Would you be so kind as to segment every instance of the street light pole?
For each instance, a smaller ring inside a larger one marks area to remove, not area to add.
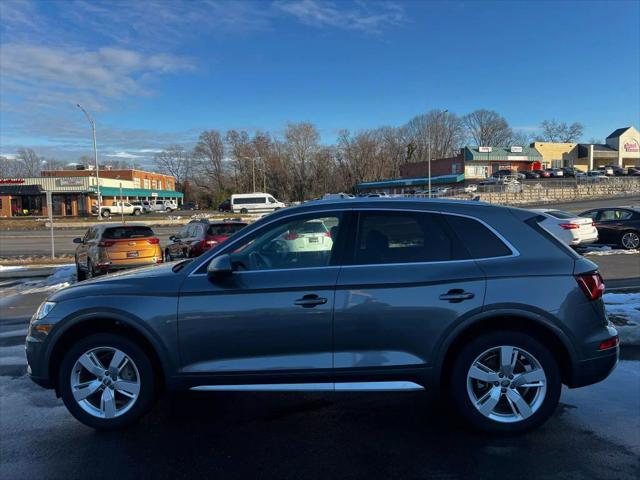
[[[431,179],[431,128],[432,124],[429,120],[428,129],[428,143],[427,147],[428,153],[428,189],[429,191],[428,198],[432,198]],[[444,110],[438,111],[436,118],[436,120],[440,120],[440,116],[448,112],[447,108]]]
[[[97,203],[98,219],[101,220],[101,202],[100,183],[99,170],[97,149],[95,121],[93,119],[83,107],[78,103],[77,106],[85,115],[92,129],[94,155],[95,167],[97,194]]]

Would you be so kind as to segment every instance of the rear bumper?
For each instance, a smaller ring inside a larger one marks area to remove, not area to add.
[[[590,385],[601,381],[608,377],[616,366],[619,359],[619,346],[613,349],[608,354],[594,358],[589,359],[578,362],[574,369],[568,387],[575,388]]]

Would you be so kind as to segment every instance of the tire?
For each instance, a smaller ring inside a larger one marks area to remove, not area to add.
[[[170,253],[168,249],[165,249],[164,260],[165,262],[169,262],[173,261],[173,258]]]
[[[164,210],[167,212],[171,212],[172,210],[172,209],[168,207]]]
[[[94,268],[93,269],[93,265],[89,259],[87,262],[87,270],[85,275],[85,279],[88,279],[95,278],[97,275]]]
[[[631,230],[629,230],[622,233],[620,237],[619,243],[623,248],[628,250],[640,248],[640,232]]]
[[[86,280],[87,276],[86,277],[86,272],[80,268],[80,265],[79,265],[76,260],[76,267],[77,281],[79,282],[85,280]]]
[[[109,210],[104,210],[101,212],[101,216],[104,218],[109,218],[111,213]]]
[[[156,397],[156,383],[151,362],[147,354],[134,342],[125,337],[109,333],[99,333],[82,338],[70,348],[63,358],[58,374],[58,385],[61,396],[69,412],[82,423],[93,428],[103,430],[116,430],[130,426],[142,417],[152,406]],[[74,393],[79,397],[81,391],[93,393],[80,400],[76,400]],[[116,356],[120,371],[110,363]],[[87,353],[91,353],[94,359],[100,361],[99,365],[90,359]],[[89,365],[99,376],[90,372],[84,365]],[[97,382],[80,388],[76,385]],[[111,375],[103,375],[108,370]]]
[[[242,208],[240,211],[241,214],[247,214],[248,212],[249,211],[245,208]]]
[[[452,401],[463,418],[474,428],[491,433],[510,434],[520,434],[540,426],[552,415],[558,405],[562,384],[558,364],[548,349],[533,337],[518,332],[500,331],[479,336],[463,346],[454,361],[449,386]],[[511,352],[517,352],[509,358],[516,358],[514,371],[508,367],[503,370],[500,366],[500,354]],[[490,374],[478,368],[478,364],[491,368]],[[529,382],[526,386],[515,386],[514,382]],[[526,379],[520,375],[526,373],[531,376]],[[486,414],[480,411],[481,406],[485,408]]]
[[[141,211],[138,209],[137,209],[133,211],[133,215],[136,216],[137,216],[141,215]]]

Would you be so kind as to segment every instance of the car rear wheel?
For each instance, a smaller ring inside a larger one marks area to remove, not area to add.
[[[103,210],[101,214],[102,217],[104,218],[108,218],[110,215],[110,211],[108,210]]]
[[[169,262],[173,261],[173,258],[171,254],[170,253],[169,249],[165,249],[164,261]]]
[[[522,433],[537,427],[546,421],[553,413],[559,401],[561,389],[561,379],[557,362],[549,351],[537,340],[527,335],[517,332],[493,332],[476,338],[464,346],[454,361],[450,389],[453,401],[464,418],[475,428],[494,433]]]
[[[141,215],[141,211],[139,209],[135,209],[137,210],[134,210],[133,214],[134,216],[138,216]]]
[[[626,231],[621,235],[620,239],[620,243],[623,248],[628,249],[637,249],[640,245],[640,233],[635,231]]]
[[[59,373],[58,384],[61,395],[66,407],[74,417],[84,424],[97,429],[112,430],[127,427],[144,415],[152,405],[155,397],[155,381],[151,362],[147,354],[136,344],[125,337],[108,333],[102,333],[85,337],[71,347],[63,359]]]

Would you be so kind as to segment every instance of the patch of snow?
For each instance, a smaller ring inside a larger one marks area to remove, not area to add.
[[[603,297],[608,318],[615,326],[619,333],[621,345],[640,345],[640,293],[606,293]]]
[[[74,264],[58,266],[53,274],[44,279],[25,282],[19,292],[21,294],[28,294],[46,292],[54,292],[70,285],[76,281],[76,272]]]
[[[639,254],[640,250],[636,249],[627,250],[623,249],[612,249],[609,247],[604,247],[596,249],[592,247],[587,247],[587,251],[583,255],[593,255],[598,256],[627,254],[628,255]]]
[[[27,268],[23,266],[6,266],[0,265],[0,272],[4,271],[8,271],[23,270]]]

